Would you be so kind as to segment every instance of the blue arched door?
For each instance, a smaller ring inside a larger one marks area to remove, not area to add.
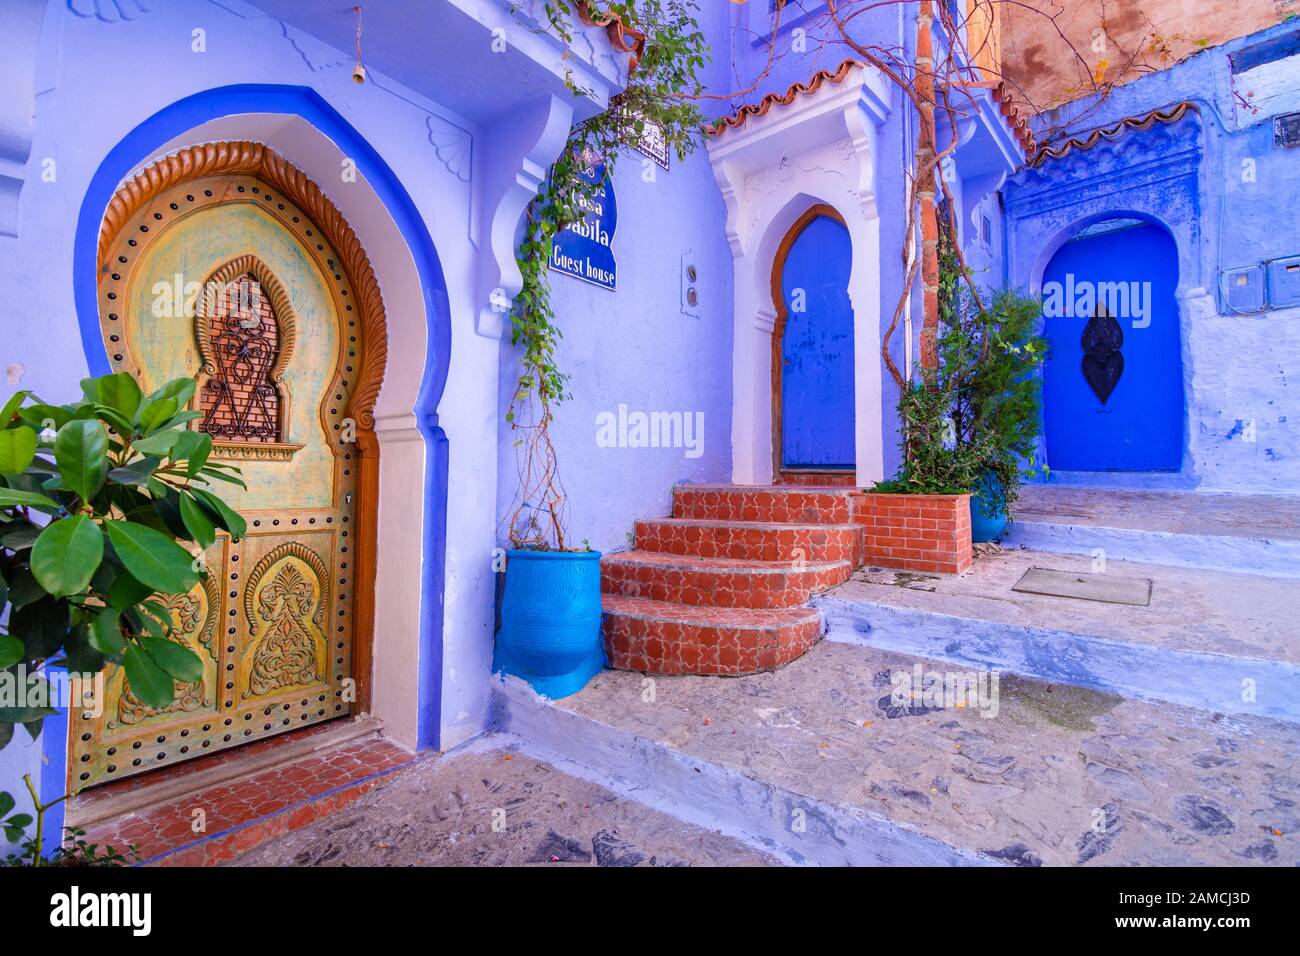
[[[1044,368],[1044,420],[1048,464],[1055,470],[1102,471],[1145,471],[1178,470],[1182,460],[1184,404],[1179,318],[1175,294],[1177,279],[1177,250],[1170,233],[1150,223],[1129,223],[1113,229],[1087,232],[1065,244],[1050,261],[1043,278],[1044,325],[1051,352]]]
[[[842,222],[829,215],[815,215],[801,227],[779,265],[785,317],[777,357],[779,364],[781,441],[778,466],[783,470],[855,471],[853,315],[847,289],[852,264],[850,235]]]

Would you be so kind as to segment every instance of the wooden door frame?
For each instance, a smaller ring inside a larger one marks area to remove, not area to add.
[[[347,220],[311,179],[268,146],[247,141],[227,141],[199,145],[176,151],[143,169],[117,189],[107,207],[99,233],[96,260],[102,285],[105,257],[123,230],[142,214],[157,195],[183,183],[223,175],[249,175],[278,191],[303,212],[340,259],[338,265],[351,288],[361,333],[357,369],[344,416],[356,423],[358,506],[352,588],[353,598],[352,675],[357,683],[353,714],[367,713],[371,705],[378,525],[379,443],[375,433],[374,406],[384,379],[387,354],[387,319],[380,288],[368,256]],[[101,293],[101,322],[111,366],[116,372],[134,363],[109,345],[106,322],[106,301]],[[74,722],[69,720],[69,734],[74,730]]]
[[[847,229],[847,223],[838,210],[826,203],[818,203],[808,209],[795,220],[782,239],[774,256],[770,277],[771,294],[776,317],[771,338],[771,376],[772,396],[771,401],[772,473],[774,483],[781,483],[782,476],[788,471],[793,474],[803,471],[813,474],[839,475],[853,472],[828,469],[787,470],[783,466],[782,456],[783,434],[783,341],[787,317],[787,310],[782,287],[782,280],[788,254],[799,236],[810,223],[821,217],[831,218]]]

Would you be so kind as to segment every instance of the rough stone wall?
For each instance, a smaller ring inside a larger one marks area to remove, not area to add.
[[[1026,0],[1002,5],[1002,39],[1003,72],[1008,82],[1034,111],[1048,109],[1096,91],[1098,84],[1123,84],[1150,73],[1163,70],[1202,50],[1269,27],[1300,13],[1299,0],[1119,0]]]

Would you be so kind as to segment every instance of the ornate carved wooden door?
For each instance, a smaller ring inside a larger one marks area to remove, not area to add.
[[[89,786],[348,714],[355,704],[354,639],[369,636],[365,541],[373,514],[375,451],[371,410],[382,374],[384,354],[382,305],[372,271],[352,232],[317,188],[273,152],[246,142],[196,147],[159,162],[123,187],[108,210],[100,244],[100,318],[111,364],[138,376],[146,392],[177,376],[197,376],[195,427],[213,435],[213,456],[241,466],[248,490],[226,485],[215,489],[248,520],[243,540],[220,536],[203,557],[209,573],[191,593],[172,598],[173,639],[190,645],[207,665],[203,681],[180,688],[174,705],[158,711],[136,701],[120,667],[107,672],[102,705],[74,715],[70,784]]]

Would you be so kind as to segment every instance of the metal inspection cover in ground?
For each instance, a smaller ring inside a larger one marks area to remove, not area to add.
[[[1150,578],[1123,577],[1104,573],[1087,573],[1031,567],[1012,588],[1013,591],[1081,599],[1105,603],[1149,606],[1152,583]]]

